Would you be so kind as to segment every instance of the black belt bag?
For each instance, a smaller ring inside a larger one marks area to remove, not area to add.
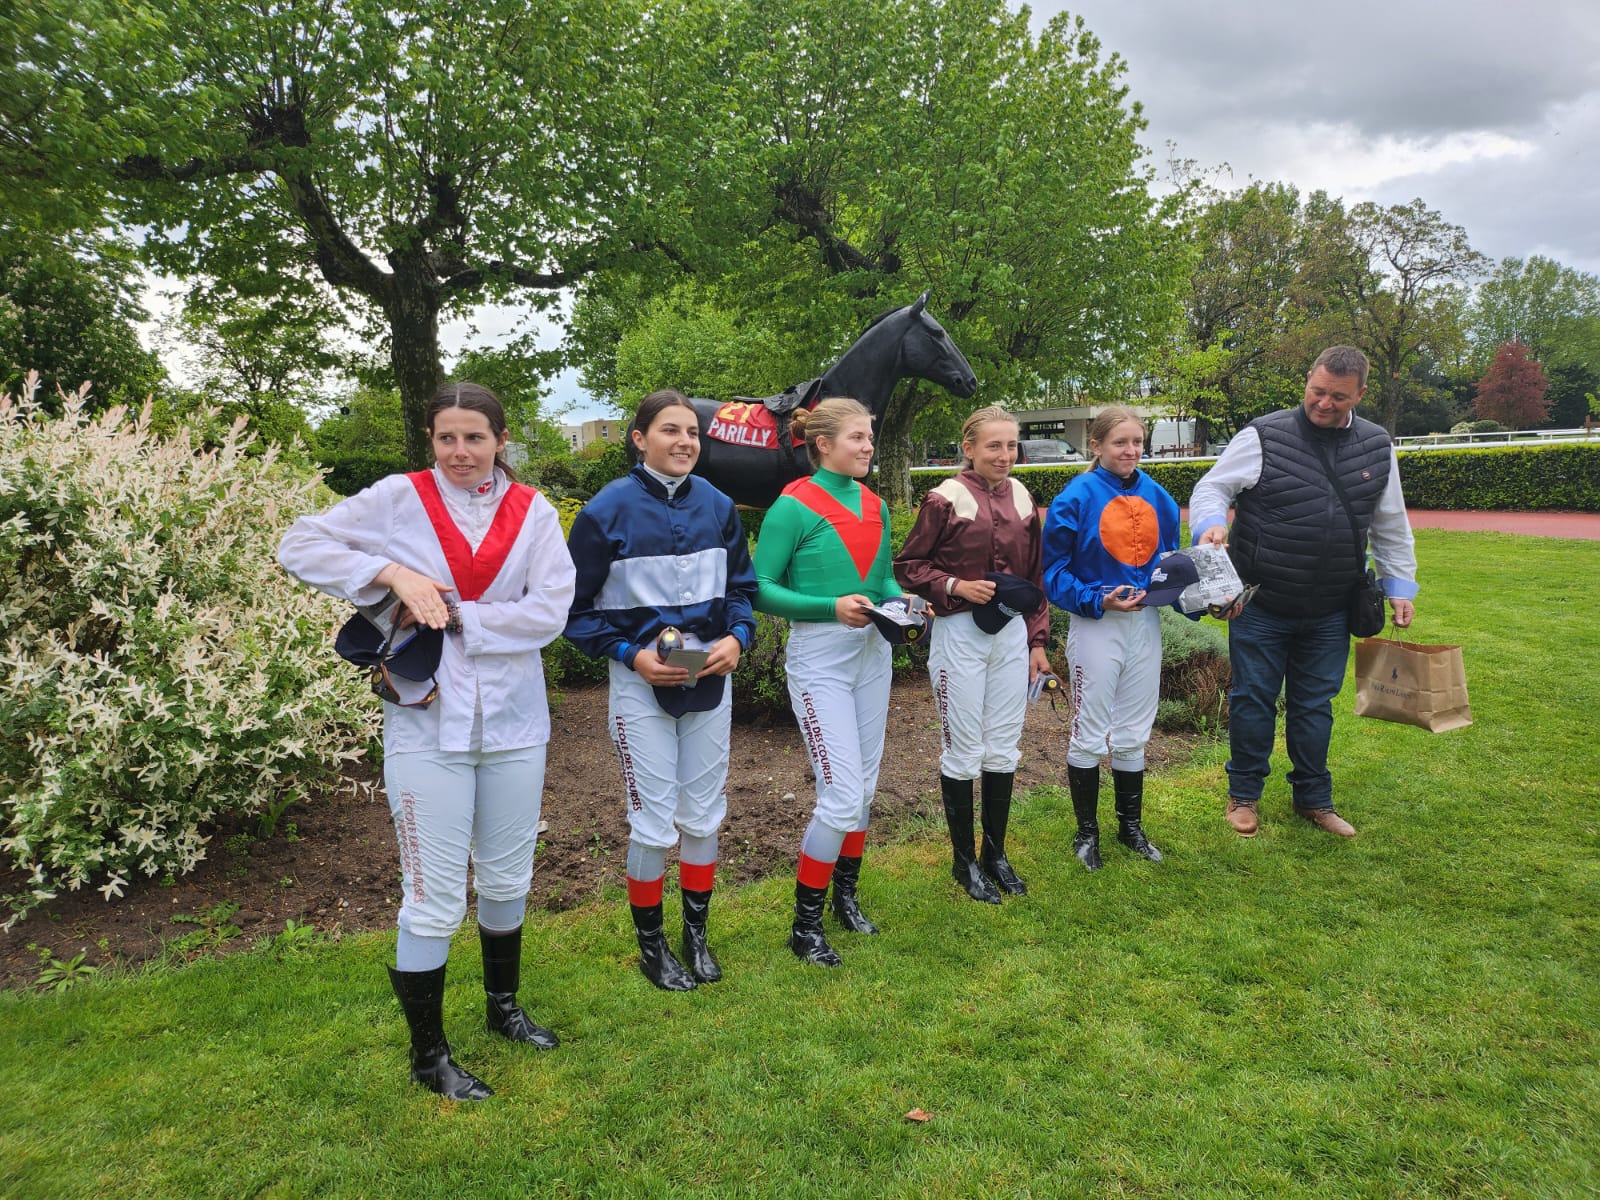
[[[1346,605],[1347,628],[1351,636],[1362,638],[1377,636],[1386,626],[1385,598],[1373,569],[1369,565],[1352,591]],[[1344,489],[1337,477],[1322,444],[1313,435],[1312,444],[1326,471],[1330,482],[1347,516],[1360,563],[1365,564],[1367,560],[1366,542],[1358,530]]]

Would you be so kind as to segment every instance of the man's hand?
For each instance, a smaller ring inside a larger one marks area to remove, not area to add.
[[[1201,535],[1196,544],[1202,545],[1227,546],[1227,528],[1222,525],[1216,525],[1209,528]]]
[[[1392,623],[1397,628],[1408,628],[1412,622],[1414,614],[1414,605],[1411,600],[1393,597],[1388,599],[1392,612]]]
[[[1041,646],[1031,647],[1029,659],[1029,679],[1030,685],[1041,673],[1048,673],[1051,669],[1045,649]]]
[[[730,634],[720,639],[709,649],[706,665],[696,676],[696,680],[719,675],[725,676],[731,674],[737,667],[741,654],[741,647],[737,637]]]
[[[655,650],[649,647],[642,647],[638,650],[632,667],[645,681],[653,686],[677,686],[687,684],[689,680],[689,672],[683,667],[670,666],[663,662]]]

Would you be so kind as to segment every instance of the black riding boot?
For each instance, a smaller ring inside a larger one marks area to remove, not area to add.
[[[841,926],[847,931],[864,934],[876,934],[880,931],[863,913],[858,903],[857,888],[862,862],[862,857],[841,857],[836,861],[832,877],[832,909]]]
[[[489,1031],[517,1042],[528,1043],[541,1050],[549,1050],[559,1045],[559,1039],[553,1031],[533,1023],[515,999],[520,980],[521,928],[504,932],[491,932],[479,926],[486,997],[486,1026]]]
[[[713,983],[722,979],[722,971],[707,946],[707,929],[709,905],[712,893],[710,889],[703,891],[682,890],[683,918],[683,935],[682,940],[683,960],[696,981],[702,983]]]
[[[973,900],[999,905],[1001,898],[994,885],[980,869],[974,855],[973,809],[973,786],[971,780],[956,780],[942,774],[940,778],[943,804],[953,852],[952,875]]]
[[[1100,777],[1099,767],[1083,768],[1068,764],[1069,785],[1077,824],[1077,831],[1073,843],[1073,853],[1090,872],[1098,871],[1102,866],[1098,843],[1099,834],[1097,812]]]
[[[790,949],[799,957],[819,966],[830,967],[841,966],[842,960],[825,939],[822,927],[822,911],[827,889],[808,886],[797,881],[795,888],[795,915],[789,942]]]
[[[1005,841],[1013,792],[1014,774],[983,771],[981,783],[982,803],[981,813],[982,839],[980,862],[983,871],[997,883],[1002,891],[1014,895],[1026,895],[1026,885],[1015,873],[1005,854]]]
[[[696,988],[695,979],[671,952],[664,938],[662,908],[659,902],[649,906],[630,905],[640,952],[640,970],[657,987],[671,991],[687,991]]]
[[[390,981],[409,1027],[411,1075],[413,1081],[450,1100],[473,1101],[486,1099],[494,1094],[492,1088],[454,1062],[442,1026],[442,1003],[446,968],[441,966],[433,970],[420,972],[404,972],[389,967]]]
[[[1141,825],[1144,770],[1132,771],[1113,770],[1115,809],[1119,825],[1117,838],[1119,842],[1150,861],[1158,863],[1163,861],[1163,855],[1148,839]]]

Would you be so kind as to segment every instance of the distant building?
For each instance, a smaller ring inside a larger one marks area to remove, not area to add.
[[[559,430],[570,451],[576,453],[593,442],[598,441],[619,443],[623,442],[628,423],[626,418],[604,418],[585,422],[580,425],[562,425]]]
[[[1095,416],[1109,405],[1082,405],[1015,412],[1022,440],[1053,438],[1066,440],[1088,457],[1088,430]],[[1204,448],[1196,449],[1194,445],[1195,424],[1193,420],[1178,421],[1160,416],[1162,409],[1129,402],[1127,406],[1145,421],[1148,433],[1147,455],[1205,453]]]

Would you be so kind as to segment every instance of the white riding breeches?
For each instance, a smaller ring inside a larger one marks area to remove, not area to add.
[[[976,779],[982,772],[1013,773],[1020,758],[1019,744],[1026,707],[1029,671],[1026,621],[1015,617],[994,635],[979,630],[968,612],[937,618],[930,637],[929,670],[941,725],[940,773],[954,780]]]
[[[623,663],[610,663],[609,730],[623,776],[631,838],[642,845],[664,849],[677,844],[680,830],[693,838],[715,836],[725,817],[732,687],[727,681],[718,707],[674,718],[660,708],[651,685]]]
[[[423,937],[449,937],[459,927],[466,913],[468,861],[472,866],[475,890],[480,898],[506,902],[527,896],[531,883],[546,759],[545,744],[502,751],[417,752],[386,755],[384,766],[385,787],[400,850],[403,897],[397,920],[401,928]]]
[[[866,829],[882,756],[891,685],[892,649],[872,625],[858,630],[836,623],[794,622],[787,642],[786,669],[790,700],[811,756],[817,786],[816,820],[841,834]]]
[[[1073,711],[1068,760],[1071,765],[1082,767],[1098,766],[1101,756],[1110,753],[1113,769],[1133,771],[1144,768],[1144,750],[1153,728],[1159,696],[1161,668],[1161,628],[1158,610],[1147,608],[1129,612],[1109,611],[1100,619],[1071,616],[1066,646]]]

